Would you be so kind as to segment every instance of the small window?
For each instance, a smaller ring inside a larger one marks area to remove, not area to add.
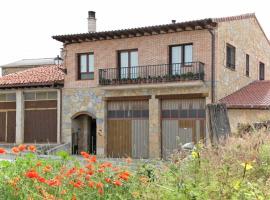
[[[250,55],[246,54],[246,76],[250,77],[249,76],[249,56]]]
[[[226,47],[226,66],[231,69],[235,70],[235,47],[229,44],[227,44]]]
[[[78,54],[78,71],[79,69],[78,78],[80,80],[93,80],[94,78],[94,54],[92,53],[86,53],[82,54]]]
[[[6,94],[6,101],[16,101],[16,94],[14,93],[10,93]]]
[[[260,62],[259,67],[259,80],[265,80],[265,67],[264,63]]]
[[[36,93],[34,92],[28,92],[24,94],[25,101],[26,100],[35,100],[36,99],[36,95],[35,97]]]
[[[57,92],[53,91],[55,92],[48,92],[48,99],[51,100],[56,100],[57,98]]]

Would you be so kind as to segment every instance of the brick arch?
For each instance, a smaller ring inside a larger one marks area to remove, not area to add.
[[[81,111],[76,113],[70,118],[73,120],[77,118],[78,116],[83,115],[87,115],[92,118],[95,119],[96,119],[96,116],[94,114],[87,111]]]

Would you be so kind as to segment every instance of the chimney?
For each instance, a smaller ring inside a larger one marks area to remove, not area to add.
[[[174,20],[170,21],[174,24],[176,23],[176,20]]]
[[[88,32],[96,32],[96,23],[95,12],[93,11],[88,11]]]

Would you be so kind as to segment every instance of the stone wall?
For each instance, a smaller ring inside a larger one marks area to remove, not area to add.
[[[246,85],[254,80],[258,80],[259,76],[259,62],[263,62],[265,65],[265,80],[270,79],[270,45],[255,18],[247,18],[247,19],[222,22],[218,23],[217,36],[217,45],[216,86],[217,86],[216,93],[216,101],[232,93]],[[226,42],[236,47],[236,63],[235,70],[232,70],[226,67]],[[248,78],[246,75],[246,54],[249,54],[250,60],[250,75]]]
[[[232,132],[236,133],[237,131],[238,122],[239,123],[247,123],[252,124],[258,122],[266,121],[270,119],[270,110],[266,110],[248,109],[228,109],[228,114],[231,128]]]

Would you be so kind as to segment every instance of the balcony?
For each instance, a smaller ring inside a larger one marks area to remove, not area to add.
[[[113,85],[134,84],[153,83],[170,82],[183,81],[200,80],[204,81],[204,63],[200,62],[191,62],[189,63],[180,63],[168,64],[150,65],[131,67],[126,67],[119,69],[120,68],[115,68],[99,69],[99,85]]]

